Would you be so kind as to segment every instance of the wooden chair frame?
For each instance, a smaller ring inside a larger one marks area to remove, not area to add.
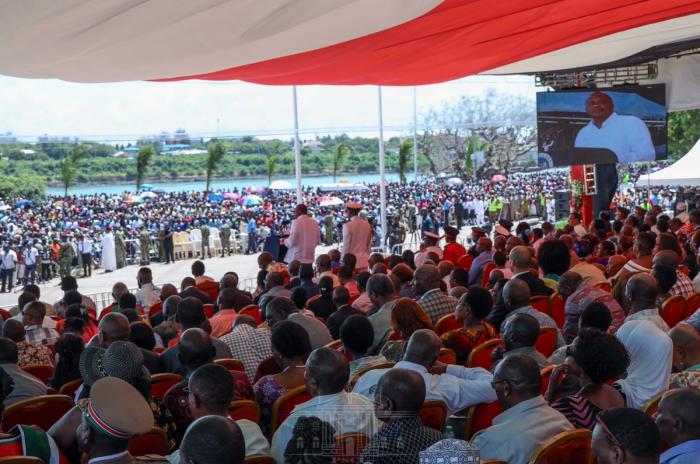
[[[591,438],[591,431],[587,429],[576,429],[563,432],[556,435],[538,447],[534,452],[527,464],[539,464],[544,455],[550,450],[570,441],[582,438],[588,438],[589,442]],[[590,461],[590,455],[588,459]]]
[[[260,417],[260,407],[257,402],[250,400],[235,400],[230,403],[229,408],[229,413],[232,409],[244,407],[249,407],[257,410],[257,418],[252,422],[259,423]]]
[[[281,406],[288,400],[305,392],[306,392],[306,385],[301,385],[297,387],[289,390],[279,397],[277,399],[273,404],[271,412],[270,429],[271,436],[281,424],[279,415]]]
[[[28,407],[37,406],[47,403],[65,403],[67,407],[70,404],[69,411],[74,405],[73,400],[70,396],[58,394],[60,395],[44,395],[35,397],[20,401],[9,406],[5,410],[2,418],[6,420],[10,415]],[[6,423],[3,424],[3,429],[8,428]]]
[[[472,367],[472,363],[477,353],[493,346],[494,348],[499,345],[503,344],[503,341],[499,338],[489,340],[485,341],[473,348],[468,357],[466,364],[467,367]]]

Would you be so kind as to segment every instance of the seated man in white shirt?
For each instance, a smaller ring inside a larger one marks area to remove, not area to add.
[[[431,329],[422,329],[414,332],[409,340],[403,360],[395,364],[393,368],[400,368],[415,371],[421,374],[425,381],[426,387],[426,400],[441,400],[446,404],[449,415],[475,404],[493,402],[496,397],[490,383],[493,377],[489,372],[482,368],[467,368],[456,365],[446,365],[437,361],[441,345],[439,337]],[[379,379],[389,369],[375,369],[366,373],[358,380],[353,391],[369,398],[373,398]]]
[[[315,416],[328,423],[333,427],[337,436],[348,433],[360,433],[371,436],[379,430],[380,422],[375,418],[373,402],[363,396],[346,392],[345,388],[349,380],[349,363],[340,352],[327,348],[321,348],[312,352],[308,358],[304,377],[306,388],[312,399],[295,407],[289,417],[282,423],[273,436],[271,447],[271,455],[279,463],[285,462],[284,453],[298,419],[304,416]]]
[[[517,354],[505,358],[497,367],[491,383],[503,412],[494,418],[492,426],[479,432],[472,438],[471,443],[479,449],[481,460],[494,459],[514,464],[526,464],[537,447],[557,434],[574,428],[564,415],[549,406],[540,393],[540,370],[535,360],[525,355]]]

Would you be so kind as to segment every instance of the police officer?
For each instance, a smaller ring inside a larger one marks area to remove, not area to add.
[[[61,278],[71,275],[71,269],[73,261],[75,254],[74,250],[72,246],[68,241],[68,237],[62,234],[61,238],[61,242],[59,250],[59,256],[58,260],[59,266],[59,273]]]
[[[141,266],[150,264],[150,246],[151,238],[150,233],[147,227],[142,227],[139,237],[140,245],[140,250],[141,258],[140,262]]]
[[[210,231],[206,223],[207,222],[203,222],[200,228],[201,234],[201,253],[202,259],[206,259],[208,257],[209,245],[209,241]]]

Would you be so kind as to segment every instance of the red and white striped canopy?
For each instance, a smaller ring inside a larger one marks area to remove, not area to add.
[[[517,73],[580,67],[619,60],[660,45],[700,38],[700,0],[255,0],[0,0],[0,74],[33,78],[54,78],[82,82],[191,79],[240,80],[264,84],[351,84],[414,85],[441,82],[477,73]]]

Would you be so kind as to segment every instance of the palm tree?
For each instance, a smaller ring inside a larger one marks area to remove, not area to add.
[[[210,143],[208,149],[208,153],[206,173],[206,186],[205,190],[208,194],[212,176],[218,165],[225,155],[226,151],[222,143]]]
[[[148,166],[151,162],[154,155],[154,151],[151,146],[147,145],[142,147],[139,151],[136,157],[136,192],[140,191],[142,185],[146,177]]]
[[[334,184],[336,181],[337,174],[341,169],[344,161],[348,153],[352,152],[352,147],[345,143],[340,143],[336,148],[336,152],[334,153],[333,164],[333,174]]]
[[[77,144],[60,163],[60,178],[64,188],[64,196],[67,196],[67,193],[70,187],[74,185],[78,175],[78,169],[80,162],[85,158],[86,154],[84,147]]]
[[[465,152],[465,172],[466,178],[471,178],[474,174],[473,161],[473,156],[475,153],[483,150],[485,146],[485,142],[475,135],[473,135],[467,138],[467,146]]]
[[[413,145],[411,139],[407,139],[402,141],[399,148],[398,159],[398,167],[400,179],[401,184],[406,184],[406,179],[405,172],[411,156],[412,150]]]
[[[276,171],[277,163],[277,155],[276,150],[272,152],[268,153],[266,160],[266,170],[268,178],[268,186],[272,184],[272,179]]]

